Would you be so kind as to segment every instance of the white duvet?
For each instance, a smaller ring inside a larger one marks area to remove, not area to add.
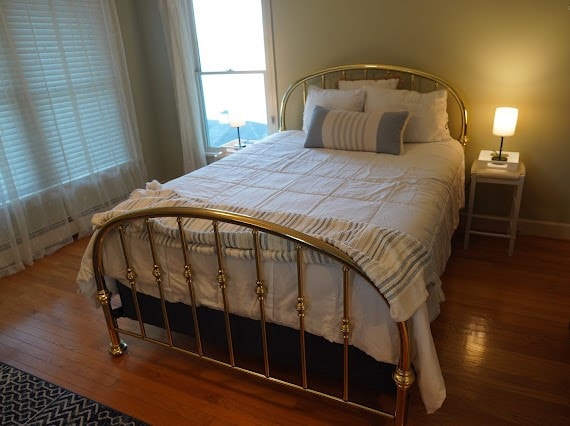
[[[430,259],[429,274],[420,275],[406,296],[408,300],[402,309],[390,311],[370,286],[357,280],[352,288],[351,343],[381,362],[396,363],[398,357],[397,334],[394,322],[412,318],[414,347],[414,365],[418,374],[418,383],[427,411],[431,412],[440,407],[445,397],[445,387],[428,323],[439,313],[439,303],[443,298],[439,280],[450,252],[451,235],[458,222],[458,212],[463,204],[464,160],[462,146],[455,140],[425,144],[405,144],[405,154],[398,156],[381,154],[302,148],[306,133],[299,131],[287,131],[278,133],[229,157],[162,185],[155,184],[133,194],[137,207],[168,203],[160,197],[192,200],[199,205],[203,203],[271,212],[306,216],[317,220],[330,217],[383,229],[394,229],[411,237],[427,250]],[[308,278],[307,299],[311,315],[307,316],[307,330],[333,341],[340,342],[339,324],[342,308],[340,298],[324,298],[323,288],[333,282],[340,282],[340,278],[332,266],[312,264],[307,269]],[[295,327],[298,322],[297,313],[289,308],[294,305],[296,282],[295,269],[280,262],[270,262],[264,269],[265,278],[270,284],[275,276],[280,284],[268,289],[267,306],[269,319],[280,324]],[[258,318],[258,308],[252,295],[251,283],[255,281],[254,270],[242,269],[231,277],[230,299],[238,314]],[[183,277],[166,271],[181,271],[183,267],[181,257],[174,255],[175,249],[166,247],[160,250],[167,297],[171,300],[189,302]],[[215,282],[215,260],[197,253],[193,258],[198,285],[201,277],[204,283]],[[92,277],[90,252],[88,248],[78,278],[80,292],[92,299],[96,291]],[[136,263],[137,251],[145,252],[146,247],[134,247],[133,257],[139,276],[139,290],[156,296],[153,276]],[[198,286],[197,296],[201,304],[216,308],[221,306],[220,293],[215,285]],[[107,255],[106,274],[120,279],[124,277],[124,265],[120,256]],[[240,259],[228,259],[228,271],[244,262]],[[95,216],[94,221],[104,221],[113,214]]]

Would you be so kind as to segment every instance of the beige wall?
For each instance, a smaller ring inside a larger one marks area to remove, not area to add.
[[[504,140],[505,149],[520,152],[528,171],[520,217],[535,220],[570,223],[570,31],[570,13],[567,0],[490,0],[468,1],[446,0],[352,0],[272,0],[278,92],[280,96],[289,83],[306,73],[330,66],[362,62],[395,64],[421,69],[441,76],[452,83],[464,95],[469,111],[469,133],[471,141],[466,151],[468,165],[482,149],[498,149],[500,138],[491,134],[494,109],[500,105],[519,107],[519,121],[516,134]]]
[[[310,72],[330,66],[363,62],[392,64],[421,69],[441,76],[453,84],[465,98],[469,111],[469,133],[471,140],[466,152],[468,164],[477,157],[480,149],[498,149],[500,138],[491,134],[495,107],[508,105],[520,108],[516,135],[505,139],[505,149],[520,152],[528,172],[522,204],[521,219],[570,224],[570,48],[570,13],[567,0],[481,0],[477,1],[437,0],[272,0],[278,98],[292,81]],[[150,163],[162,163],[149,166],[157,178],[169,178],[181,172],[180,157],[175,147],[163,152],[157,147],[179,140],[176,121],[172,119],[174,105],[163,36],[159,33],[160,21],[155,0],[121,0],[121,18],[133,28],[125,49],[138,49],[129,60],[129,66],[146,69],[131,69],[142,132],[145,136]],[[498,192],[491,192],[480,200],[482,205],[493,211]]]
[[[156,179],[162,182],[180,176],[183,172],[182,151],[174,93],[163,30],[156,0],[118,0],[116,2],[132,89],[143,153],[147,167],[149,180]]]

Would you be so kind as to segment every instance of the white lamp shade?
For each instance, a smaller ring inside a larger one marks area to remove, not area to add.
[[[511,136],[515,134],[515,132],[518,116],[518,109],[510,107],[498,107],[495,112],[493,130],[493,134],[499,136]]]
[[[230,127],[237,128],[244,126],[246,124],[245,120],[241,119],[230,119],[229,123]]]

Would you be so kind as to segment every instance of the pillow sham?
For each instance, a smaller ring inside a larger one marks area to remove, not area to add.
[[[304,108],[303,119],[303,131],[307,132],[311,119],[313,108],[317,105],[330,109],[362,112],[364,106],[365,92],[361,89],[348,90],[324,89],[311,85],[308,89],[308,93]]]
[[[403,154],[403,133],[410,115],[408,111],[390,112],[362,112],[330,110],[320,106],[315,106],[309,127],[304,147],[309,148],[327,148],[352,151],[365,151],[398,155]]]
[[[410,111],[411,116],[404,133],[404,142],[432,142],[446,140],[450,138],[447,109],[447,93],[446,89],[438,90],[427,93],[420,93],[415,91],[386,89],[378,87],[368,86],[364,87],[366,94],[364,112],[373,112],[398,111],[403,110]]]
[[[346,90],[363,88],[365,86],[369,86],[380,87],[388,89],[396,89],[399,83],[398,77],[393,79],[366,80],[339,80],[338,85],[340,90]]]

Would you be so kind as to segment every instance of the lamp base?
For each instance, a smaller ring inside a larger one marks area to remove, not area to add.
[[[497,151],[486,150],[482,150],[478,158],[478,166],[481,168],[499,168],[507,170],[511,170],[515,171],[518,170],[519,162],[519,152],[511,152],[503,151],[500,158],[499,158]]]
[[[506,162],[508,159],[508,153],[507,155],[503,154],[499,156],[500,155],[496,154],[491,157],[492,161],[499,161]]]
[[[239,141],[238,139],[234,139],[220,146],[221,151],[227,153],[235,152],[243,149],[247,146],[246,141],[243,140]]]

